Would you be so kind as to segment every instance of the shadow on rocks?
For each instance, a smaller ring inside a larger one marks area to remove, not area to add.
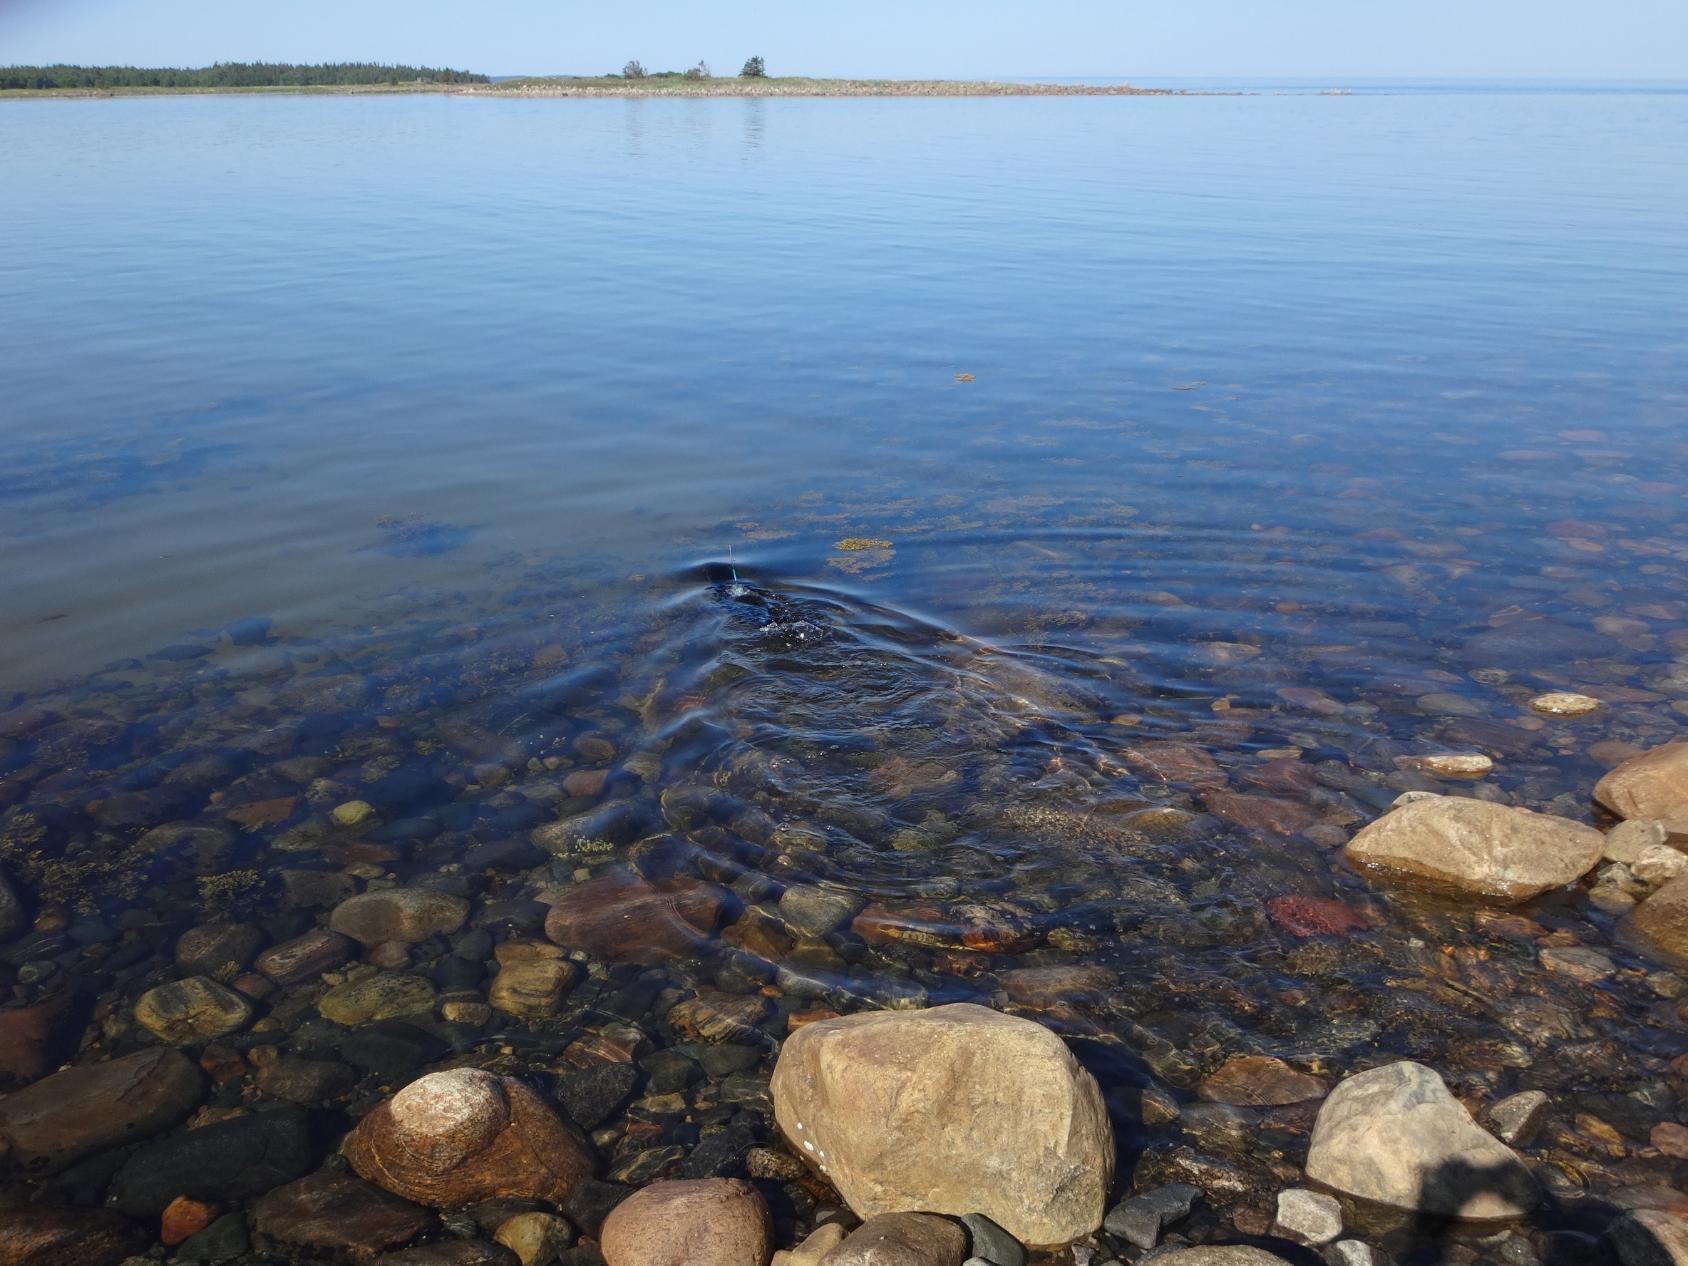
[[[1420,1212],[1388,1238],[1393,1260],[1401,1266],[1466,1266],[1475,1248],[1479,1260],[1510,1261],[1480,1242],[1509,1228],[1521,1234],[1532,1232],[1538,1266],[1616,1266],[1621,1261],[1606,1232],[1627,1211],[1594,1197],[1564,1200],[1542,1189],[1533,1212],[1515,1223],[1478,1224],[1439,1214]],[[1450,1161],[1434,1169],[1422,1182],[1420,1204],[1449,1205],[1486,1192],[1515,1200],[1519,1194],[1518,1170],[1507,1166],[1478,1166],[1465,1161]],[[1668,1252],[1640,1222],[1632,1220],[1625,1225],[1630,1234],[1625,1266],[1670,1262]]]

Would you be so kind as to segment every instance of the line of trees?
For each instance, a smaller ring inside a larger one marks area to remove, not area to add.
[[[144,87],[192,88],[232,88],[297,86],[338,86],[410,83],[418,81],[451,84],[491,82],[486,75],[450,69],[374,63],[330,63],[307,65],[284,63],[220,63],[204,68],[89,67],[69,65],[0,67],[0,90],[27,89],[98,89]]]
[[[626,62],[620,77],[630,80],[639,80],[651,78],[682,78],[695,80],[712,78],[712,72],[707,62],[701,61],[695,66],[684,71],[648,71],[637,58]],[[766,78],[765,60],[759,56],[754,56],[746,60],[739,77],[754,78]]]

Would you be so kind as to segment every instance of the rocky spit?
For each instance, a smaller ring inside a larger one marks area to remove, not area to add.
[[[1196,746],[1149,740],[1125,748],[1118,766],[1198,795],[1210,819],[1319,844],[1346,867],[1342,897],[1290,892],[1157,922],[1179,889],[1146,882],[1135,930],[1174,946],[1249,955],[1269,935],[1296,973],[1330,984],[1325,1043],[1269,1055],[1225,1017],[1317,1011],[1307,989],[1275,977],[1265,1000],[1216,975],[1136,981],[1097,954],[1123,928],[1093,902],[1061,917],[1009,897],[893,905],[816,876],[752,868],[746,841],[789,829],[741,805],[727,834],[717,791],[669,784],[648,813],[614,791],[646,780],[661,760],[590,730],[567,736],[568,756],[525,772],[556,784],[554,814],[503,793],[510,769],[484,760],[457,781],[492,799],[498,830],[449,841],[453,859],[420,864],[438,825],[391,816],[393,765],[365,754],[357,787],[348,757],[271,756],[306,792],[209,798],[209,813],[189,816],[200,790],[240,775],[215,761],[179,763],[148,786],[114,787],[86,812],[130,840],[119,875],[74,852],[42,862],[63,821],[33,802],[8,801],[0,918],[11,1003],[0,1010],[0,1266],[330,1262],[406,1266],[1357,1266],[1685,1266],[1688,1262],[1688,815],[1688,742],[1626,753],[1592,789],[1604,826],[1503,802],[1475,753],[1403,754],[1374,814],[1325,792],[1293,800],[1311,766],[1275,757],[1246,792]],[[1136,805],[1129,826],[1048,800],[1004,810],[1006,828],[1148,868],[1161,831],[1184,831],[1193,813]],[[191,878],[201,914],[175,930],[141,907],[116,925],[68,906],[63,888],[149,875],[170,866]],[[1352,1017],[1352,993],[1333,966],[1366,943],[1400,1025],[1391,1043]],[[1456,945],[1379,934],[1384,906],[1455,912],[1477,935]],[[1503,1014],[1506,1037],[1414,1038],[1413,1015]],[[283,913],[240,898],[251,837],[266,840]],[[947,770],[891,759],[874,768],[889,795],[945,781]],[[7,743],[38,744],[64,722],[16,711],[0,718]],[[1541,717],[1587,717],[1599,703],[1564,691],[1532,701]],[[1201,1007],[1176,1044],[1130,1018]],[[358,686],[332,677],[304,679],[319,710]],[[1639,1036],[1631,1050],[1599,1036],[1617,1018]],[[1576,933],[1598,919],[1615,933],[1601,949]],[[101,987],[78,987],[88,961]]]

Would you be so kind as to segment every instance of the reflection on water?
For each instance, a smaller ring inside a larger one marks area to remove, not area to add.
[[[1680,97],[908,102],[119,101],[7,106],[1,296],[34,317],[0,327],[12,381],[0,449],[8,592],[0,717],[0,856],[31,905],[0,970],[18,1005],[74,995],[83,1007],[55,1057],[133,1048],[132,1000],[176,971],[169,946],[192,925],[232,920],[283,943],[359,888],[415,882],[474,898],[469,930],[369,957],[427,982],[420,1026],[542,1082],[604,1058],[699,1066],[686,1112],[609,1121],[596,1139],[617,1179],[713,1172],[709,1138],[771,1139],[761,1085],[775,1040],[812,1012],[973,999],[1032,1013],[1073,1038],[1125,1123],[1136,1181],[1191,1180],[1220,1198],[1191,1228],[1248,1227],[1303,1154],[1312,1105],[1216,1112],[1193,1088],[1233,1055],[1276,1055],[1329,1079],[1396,1055],[1422,1060],[1478,1102],[1540,1087],[1555,1104],[1535,1157],[1568,1226],[1583,1195],[1670,1185],[1671,1160],[1647,1143],[1681,1086],[1683,980],[1613,938],[1619,906],[1575,888],[1509,914],[1380,890],[1340,864],[1338,848],[1405,790],[1438,789],[1593,820],[1588,790],[1606,767],[1688,726],[1683,179],[1688,109]],[[554,1017],[476,1012],[499,946],[538,939],[546,905],[603,872],[710,894],[706,943],[678,961],[634,940],[595,947],[593,971]],[[278,987],[244,975],[288,1055],[336,1056],[317,980]],[[1491,756],[1489,778],[1438,783],[1416,758],[1450,750]],[[1594,693],[1606,706],[1576,721],[1535,715],[1527,701],[1547,688]],[[1593,946],[1614,964],[1593,980],[1543,968],[1543,948]],[[382,1074],[364,1067],[335,1110],[362,1111]],[[693,996],[737,1020],[699,1041]]]

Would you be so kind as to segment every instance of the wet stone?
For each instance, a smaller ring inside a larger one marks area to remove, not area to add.
[[[1026,1259],[1025,1249],[1013,1236],[982,1214],[970,1213],[961,1217],[960,1221],[968,1236],[968,1249],[971,1259],[980,1260],[992,1266],[1024,1266]]]
[[[1341,1203],[1329,1195],[1298,1188],[1279,1193],[1273,1229],[1275,1233],[1304,1244],[1318,1246],[1333,1242],[1341,1235],[1343,1228]]]
[[[111,1204],[131,1217],[157,1216],[178,1196],[201,1201],[226,1202],[255,1196],[305,1174],[317,1161],[316,1149],[307,1117],[296,1109],[286,1109],[242,1116],[184,1131],[148,1144],[132,1154],[113,1180]]]
[[[379,973],[337,985],[318,1000],[317,1007],[322,1017],[347,1026],[356,1026],[375,1021],[431,1012],[435,1001],[434,989],[430,981],[418,976],[387,973]]]
[[[249,1000],[205,976],[196,976],[162,985],[149,991],[136,1000],[135,1019],[161,1041],[179,1045],[200,1044],[237,1031],[250,1023],[253,1013]]]
[[[580,974],[578,966],[565,959],[530,959],[505,963],[501,967],[488,992],[488,1000],[493,1008],[522,1019],[539,1019],[556,1015]]]
[[[355,956],[356,946],[349,938],[325,929],[317,929],[266,950],[256,958],[254,965],[257,970],[280,985],[291,985],[314,979],[343,965]]]
[[[364,1260],[383,1250],[404,1245],[431,1228],[435,1220],[428,1211],[370,1185],[354,1175],[322,1171],[273,1190],[259,1198],[253,1206],[253,1226],[259,1237],[288,1247],[325,1252],[343,1252],[356,1259]]]
[[[94,1153],[148,1137],[184,1119],[200,1101],[205,1081],[198,1070],[175,1050],[157,1049],[104,1062],[65,1069],[0,1100],[0,1137],[6,1141],[12,1163],[24,1169],[56,1169]]]
[[[467,918],[469,906],[462,898],[430,889],[396,888],[363,893],[339,904],[328,921],[332,930],[368,946],[388,942],[415,944],[436,935],[448,935],[458,930]]]
[[[301,1105],[316,1104],[339,1098],[350,1091],[357,1078],[349,1067],[336,1061],[283,1057],[260,1067],[255,1079],[256,1088],[267,1097]]]
[[[1188,1184],[1168,1184],[1130,1197],[1111,1209],[1104,1220],[1103,1229],[1140,1249],[1151,1249],[1158,1245],[1164,1232],[1188,1217],[1197,1203],[1203,1198],[1201,1188]]]
[[[807,937],[819,938],[847,923],[861,910],[866,902],[860,896],[843,890],[819,885],[792,885],[781,895],[778,905],[779,913],[795,931]]]
[[[0,1210],[0,1261],[14,1266],[115,1266],[146,1246],[149,1237],[137,1226],[112,1211],[77,1207],[38,1206]]]
[[[1202,1098],[1217,1103],[1240,1106],[1261,1107],[1300,1103],[1323,1098],[1329,1089],[1323,1080],[1295,1069],[1275,1058],[1262,1056],[1235,1056],[1201,1082],[1197,1090]]]
[[[186,974],[207,976],[223,982],[250,965],[263,941],[263,933],[251,925],[221,923],[201,925],[188,930],[177,941],[174,952],[177,968]]]
[[[1539,961],[1544,969],[1555,974],[1566,976],[1583,984],[1592,984],[1609,978],[1616,973],[1616,966],[1608,955],[1598,950],[1586,947],[1546,947],[1539,952]]]
[[[559,1078],[556,1084],[556,1096],[564,1111],[575,1124],[586,1130],[594,1129],[606,1121],[630,1099],[640,1080],[640,1073],[637,1067],[629,1063],[600,1062]]]

